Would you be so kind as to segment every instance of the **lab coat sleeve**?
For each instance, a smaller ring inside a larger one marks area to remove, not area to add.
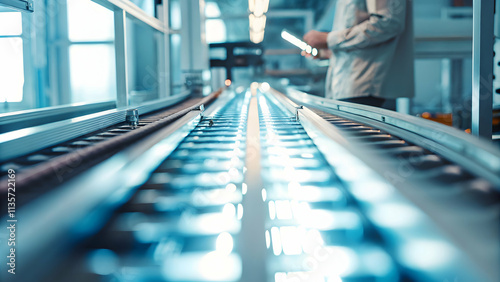
[[[365,48],[383,43],[396,37],[403,32],[405,27],[406,7],[406,0],[367,0],[369,17],[358,24],[346,29],[333,31],[328,34],[327,41],[328,47],[332,50],[342,50],[346,51]]]

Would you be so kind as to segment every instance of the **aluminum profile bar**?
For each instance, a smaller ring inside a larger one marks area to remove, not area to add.
[[[19,156],[56,144],[60,143],[97,130],[125,121],[127,107],[120,109],[114,109],[56,122],[18,130],[0,134],[0,161],[4,161]],[[185,93],[170,97],[158,101],[154,101],[138,107],[139,114],[145,114],[177,103],[188,97],[189,93]]]
[[[331,100],[311,95],[292,89],[288,89],[288,97],[305,105],[309,105],[336,115],[343,116],[347,118],[361,119],[365,122],[373,125],[379,127],[400,137],[429,148],[435,152],[448,158],[459,161],[465,167],[488,179],[500,187],[500,153],[497,148],[490,143],[480,140],[461,131],[451,127],[417,117],[402,114],[384,109],[362,105]]]

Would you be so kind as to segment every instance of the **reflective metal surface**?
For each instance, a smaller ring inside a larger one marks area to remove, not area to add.
[[[98,231],[109,218],[111,212],[122,204],[130,197],[134,190],[146,180],[150,172],[167,156],[174,150],[177,145],[196,125],[200,119],[201,113],[196,111],[192,111],[171,126],[154,133],[151,137],[117,154],[100,164],[80,175],[52,190],[36,195],[35,200],[17,210],[17,216],[23,219],[18,225],[20,230],[30,230],[30,232],[19,232],[16,239],[24,243],[17,247],[17,256],[25,258],[17,263],[18,268],[31,270],[18,273],[16,277],[20,281],[30,281],[41,280],[41,277],[53,274],[55,278],[47,278],[46,281],[66,281],[68,278],[61,278],[62,273],[51,271],[52,267],[40,261],[57,261],[70,255],[72,250],[78,250],[74,244]],[[0,250],[4,251],[5,244]]]
[[[352,120],[358,121],[363,123],[385,131],[426,148],[436,153],[441,156],[458,161],[461,165],[474,173],[486,178],[494,184],[500,191],[500,153],[497,147],[488,142],[479,139],[453,128],[416,117],[405,115],[379,108],[331,100],[311,95],[292,89],[288,89],[288,94],[295,102],[313,107],[322,111]]]
[[[268,207],[267,229],[265,234],[269,251],[268,260],[269,281],[398,281],[399,273],[392,259],[385,249],[379,246],[355,203],[351,199],[337,176],[296,118],[263,95],[259,96],[263,169],[262,171],[265,182],[262,196]]]
[[[324,107],[314,112],[305,108],[300,113],[300,119],[309,134],[350,190],[353,198],[362,203],[368,200],[370,204],[364,212],[370,218],[373,209],[384,210],[386,205],[397,203],[397,210],[407,211],[413,214],[423,212],[428,216],[407,225],[418,232],[409,233],[397,223],[397,218],[388,213],[372,220],[375,226],[388,241],[388,248],[404,248],[408,240],[408,234],[414,234],[412,241],[428,240],[447,245],[454,255],[447,258],[446,263],[433,265],[431,270],[412,262],[411,268],[417,268],[420,273],[416,278],[437,280],[444,275],[462,277],[466,280],[477,279],[483,275],[482,279],[495,281],[500,274],[496,266],[500,261],[500,252],[491,249],[500,250],[498,223],[500,218],[498,187],[495,175],[492,182],[480,178],[485,174],[468,171],[468,162],[459,157],[446,160],[449,155],[434,155],[430,152],[451,150],[444,144],[434,144],[421,135],[419,140],[420,147],[405,141],[411,135],[412,130],[418,130],[416,122],[404,132],[363,117],[364,113],[378,117],[390,115],[390,112],[370,107],[331,102],[334,108],[341,106],[358,110],[358,115],[344,115],[344,111],[334,111],[338,116],[322,112],[332,109]],[[476,140],[477,144],[474,150],[489,150],[493,153],[489,157],[483,156],[475,156],[486,162],[495,163],[498,152]],[[295,104],[277,93],[277,98],[289,108],[293,108]],[[364,186],[378,187],[379,180],[383,187],[375,189],[374,194],[362,188]],[[457,140],[462,145],[473,146],[461,140]],[[397,114],[392,114],[393,122],[398,120]],[[397,136],[392,136],[387,132],[398,132]],[[404,259],[401,264],[406,265],[408,259]],[[403,251],[396,250],[396,257]],[[403,122],[407,122],[412,117],[407,117]],[[349,116],[352,120],[339,117]],[[435,124],[436,130],[440,128],[439,124]],[[380,220],[386,222],[379,225]],[[406,138],[401,140],[398,135]],[[311,96],[311,100],[318,99]],[[476,226],[472,230],[469,226]],[[448,133],[445,129],[443,135]],[[436,230],[435,225],[440,227]]]
[[[183,118],[45,195],[20,208],[20,227],[32,231],[19,233],[20,268],[28,268],[32,271],[20,273],[24,281],[373,281],[497,281],[499,255],[496,225],[499,217],[499,200],[490,182],[444,159],[437,160],[422,148],[365,123],[349,120],[296,104],[263,84],[252,84],[249,90],[236,93],[227,91],[201,114],[201,109],[191,111]],[[386,172],[401,176],[400,164],[395,162],[418,151],[424,165],[401,183],[388,180]],[[474,187],[472,180],[487,184]]]
[[[236,281],[241,275],[241,259],[237,252],[237,245],[243,211],[241,204],[245,157],[246,121],[249,96],[241,94],[224,106],[203,118],[170,155],[166,160],[162,161],[141,187],[132,196],[111,218],[111,219],[83,250],[74,254],[83,265],[69,263],[79,277],[86,277],[86,281],[94,281],[118,279],[122,281]],[[110,267],[106,267],[105,261],[114,261]],[[65,280],[56,275],[55,280]]]

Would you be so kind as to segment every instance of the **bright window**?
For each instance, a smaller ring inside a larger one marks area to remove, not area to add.
[[[226,32],[226,25],[223,20],[219,19],[208,19],[205,21],[205,25],[206,39],[207,43],[218,43],[227,41]],[[205,16],[211,18],[220,17],[221,13],[220,9],[217,3],[213,2],[207,2],[205,8]]]
[[[114,46],[109,44],[93,44],[91,45],[74,45],[70,46],[70,75],[72,98],[72,103],[81,102],[86,102],[107,101],[114,100],[116,96],[115,74],[114,53]]]
[[[23,99],[24,75],[23,45],[23,41],[20,36],[22,33],[22,18],[20,12],[1,12],[0,15],[0,102],[21,102]]]
[[[24,76],[23,57],[23,42],[21,38],[17,37],[13,38],[0,38],[0,62],[2,62],[0,65],[0,102],[21,102],[23,97]]]
[[[116,96],[115,67],[114,38],[114,15],[112,11],[89,0],[67,0],[68,16],[68,34],[70,42],[69,49],[69,71],[70,75],[71,99],[71,103],[84,102],[94,102],[115,100]]]
[[[221,15],[221,11],[217,3],[213,2],[207,2],[205,8],[205,16],[210,17],[220,17]]]
[[[114,37],[114,23],[113,12],[89,0],[84,1],[80,0],[68,0],[67,4],[68,12],[68,22],[69,40],[74,42],[77,41],[112,41]]]
[[[22,31],[22,20],[21,13],[19,12],[1,12],[0,15],[0,36],[4,36],[21,35]]]
[[[215,19],[208,19],[210,20],[206,20],[206,37],[207,43],[215,43],[226,42],[226,26],[223,20]]]

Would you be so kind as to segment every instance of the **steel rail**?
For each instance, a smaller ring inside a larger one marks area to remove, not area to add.
[[[190,93],[184,93],[157,101],[153,101],[137,107],[131,107],[115,109],[99,112],[83,116],[22,129],[0,134],[0,161],[4,161],[36,151],[46,147],[60,143],[92,132],[125,121],[126,111],[131,108],[137,108],[140,115],[155,111],[156,110],[176,104],[189,97]]]
[[[384,188],[388,191],[399,191],[389,193],[397,198],[397,202],[411,202],[432,219],[433,225],[421,221],[419,231],[425,233],[428,238],[441,238],[442,233],[454,244],[462,255],[448,271],[455,271],[456,265],[462,265],[461,270],[455,273],[471,278],[478,277],[493,281],[500,276],[497,265],[500,260],[500,253],[496,251],[490,251],[492,247],[497,250],[500,246],[498,239],[499,234],[496,224],[500,218],[499,211],[489,206],[483,206],[457,192],[458,187],[451,184],[447,187],[443,187],[438,183],[424,177],[413,179],[407,179],[399,174],[398,163],[390,162],[386,156],[378,154],[367,148],[365,144],[349,137],[349,132],[343,132],[338,128],[328,122],[306,107],[300,106],[278,91],[270,90],[274,97],[285,107],[294,114],[334,168],[340,170],[348,163],[366,164],[367,168],[382,177],[382,181],[395,188]],[[360,173],[353,179],[348,180],[351,193],[354,197],[364,208],[364,212],[370,216],[373,210],[387,203],[388,199],[384,197],[373,200],[351,187],[366,186],[364,179],[373,179],[379,181],[372,173],[370,177],[362,176],[367,173],[366,169],[360,169]],[[393,253],[397,257],[399,253],[399,244],[392,242],[395,240],[402,244],[411,234],[404,228],[387,228],[387,226],[376,226],[380,231],[391,238]],[[331,153],[341,147],[346,150],[347,154],[337,154]],[[477,228],[467,228],[473,225]],[[462,275],[457,273],[463,271]]]
[[[293,100],[302,105],[307,105],[321,110],[328,113],[349,119],[375,127],[413,143],[455,162],[475,174],[483,177],[492,183],[500,190],[500,152],[496,147],[485,140],[479,139],[454,128],[428,120],[379,108],[332,100],[311,95],[292,89],[288,89],[288,96]]]

